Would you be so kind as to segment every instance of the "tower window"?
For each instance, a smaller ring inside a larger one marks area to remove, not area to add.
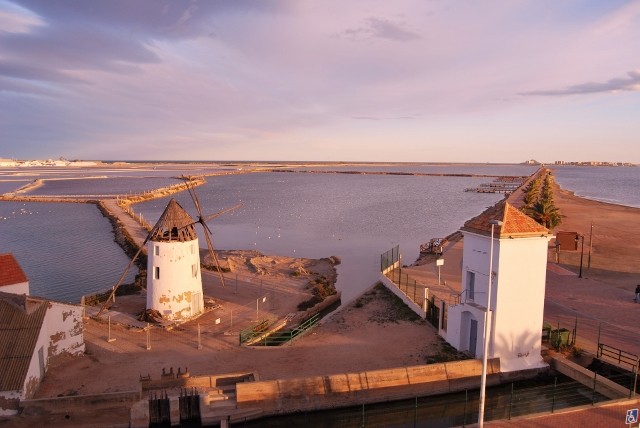
[[[156,267],[158,266],[154,267],[154,279],[160,279],[160,267]]]
[[[197,264],[192,264],[192,274],[193,278],[197,278],[198,274],[198,269]]]
[[[467,274],[467,284],[466,290],[467,288],[467,299],[473,301],[475,296],[474,297],[475,291],[475,272],[468,271]]]
[[[154,254],[157,256],[159,256],[160,252],[160,248],[159,245],[155,245],[154,248]]]

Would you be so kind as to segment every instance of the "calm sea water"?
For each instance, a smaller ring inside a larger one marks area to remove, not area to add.
[[[484,178],[284,173],[255,173],[251,174],[208,178],[208,183],[196,190],[206,215],[243,201],[244,208],[218,218],[209,223],[214,235],[214,245],[221,249],[257,249],[263,253],[312,258],[338,256],[343,262],[338,268],[338,287],[342,292],[343,300],[350,301],[376,281],[380,254],[399,244],[405,260],[409,264],[417,258],[420,244],[434,237],[443,237],[458,229],[463,223],[500,199],[502,195],[465,193],[464,189],[488,181]],[[162,199],[142,203],[133,208],[153,223],[158,219],[169,199]],[[175,196],[183,207],[195,217],[196,213],[188,194]],[[517,172],[527,175],[535,169],[515,167]]]
[[[562,188],[574,191],[576,195],[599,201],[640,208],[640,167],[598,167],[576,166],[554,166],[553,168],[556,179]]]
[[[0,202],[0,252],[12,252],[29,279],[30,294],[67,302],[78,303],[82,295],[105,290],[113,286],[129,261],[128,257],[114,241],[110,222],[92,204],[34,203]],[[136,272],[131,272],[127,280],[133,280]]]
[[[305,257],[339,256],[344,261],[338,268],[338,286],[343,292],[343,301],[352,299],[376,280],[380,254],[395,245],[400,244],[405,262],[410,263],[417,257],[420,244],[432,238],[445,236],[457,230],[463,223],[500,199],[502,195],[467,193],[463,189],[491,180],[486,178],[370,175],[280,173],[255,173],[208,178],[208,183],[196,189],[206,215],[242,201],[245,207],[210,221],[216,247],[223,249],[255,249],[265,253]],[[0,252],[13,252],[28,276],[33,294],[64,301],[77,302],[81,295],[110,288],[116,281],[129,259],[114,242],[110,224],[93,205],[0,202]],[[56,194],[121,193],[124,187],[133,192],[148,190],[152,179],[161,185],[172,182],[171,178],[190,171],[188,165],[168,168],[74,170],[70,171],[0,170],[0,190],[10,191],[24,184],[21,180],[52,176],[69,178],[107,176],[115,180],[100,180],[100,188],[94,188],[97,179],[56,181],[55,190],[46,190]],[[634,201],[640,181],[637,168],[563,168],[556,169],[557,180],[564,187],[583,194],[579,189],[594,182],[593,175],[608,173],[610,180],[598,179],[598,186],[614,185],[622,198],[615,203],[638,206]],[[514,165],[454,165],[405,165],[389,167],[394,171],[512,175],[530,175],[536,168]],[[155,222],[167,203],[166,199],[137,204],[134,209]],[[187,193],[174,196],[195,217],[195,210]],[[370,165],[347,170],[372,171]],[[218,168],[199,167],[204,172]],[[614,192],[605,190],[604,195],[610,196]],[[571,176],[575,183],[566,182]]]

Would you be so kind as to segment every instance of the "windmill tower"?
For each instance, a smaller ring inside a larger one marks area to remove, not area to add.
[[[198,239],[195,229],[195,221],[180,205],[175,199],[171,199],[149,236],[147,244],[147,296],[146,309],[156,310],[165,318],[171,320],[179,320],[194,317],[203,311],[203,296]]]
[[[182,176],[198,214],[198,220],[195,220],[172,198],[163,213],[121,275],[108,298],[103,304],[97,315],[101,314],[113,300],[117,290],[146,245],[147,253],[147,296],[146,309],[158,310],[164,318],[171,320],[183,320],[199,315],[203,310],[203,297],[198,240],[194,225],[199,222],[204,230],[205,239],[211,260],[214,262],[219,275],[220,283],[224,287],[224,276],[214,249],[211,237],[212,233],[206,222],[241,207],[243,202],[207,216],[203,216],[198,198],[192,185],[192,177]]]

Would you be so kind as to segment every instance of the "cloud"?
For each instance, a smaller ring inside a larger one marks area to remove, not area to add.
[[[351,119],[362,120],[378,121],[387,120],[410,120],[417,119],[417,117],[415,116],[404,116],[390,117],[368,116],[352,116]]]
[[[15,79],[30,80],[44,81],[64,83],[84,83],[81,79],[74,78],[58,71],[19,63],[14,63],[0,60],[0,76],[10,77]]]
[[[624,78],[613,78],[604,83],[594,82],[589,82],[570,86],[562,89],[552,90],[543,90],[524,92],[520,95],[535,96],[558,96],[571,95],[588,94],[608,92],[629,91],[640,91],[640,70],[634,70],[627,73],[628,77]]]
[[[350,28],[345,30],[337,36],[357,41],[363,40],[367,40],[376,38],[399,42],[404,42],[417,40],[422,38],[420,35],[405,28],[406,24],[399,22],[393,22],[385,18],[370,17],[366,19],[364,27]]]

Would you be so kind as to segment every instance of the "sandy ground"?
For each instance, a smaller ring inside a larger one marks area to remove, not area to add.
[[[384,290],[372,288],[350,306],[342,307],[305,336],[285,346],[265,348],[239,346],[237,331],[262,315],[281,318],[294,311],[297,303],[310,295],[306,285],[314,273],[326,273],[326,263],[265,256],[252,261],[228,253],[227,258],[234,271],[225,275],[226,287],[222,288],[216,273],[204,273],[205,293],[215,300],[215,309],[198,319],[171,330],[152,328],[149,333],[151,349],[147,350],[147,332],[138,329],[112,325],[111,336],[115,341],[107,342],[108,324],[88,319],[85,326],[86,354],[82,356],[59,358],[49,370],[36,397],[136,390],[140,374],[158,378],[163,368],[187,368],[192,375],[253,371],[262,379],[286,378],[367,370],[425,363],[428,358],[440,352],[442,343],[431,326],[422,321],[408,321],[406,314]],[[640,312],[640,305],[633,302],[634,286],[640,282],[640,210],[578,198],[564,190],[556,189],[555,202],[565,217],[559,231],[576,231],[586,235],[582,278],[578,278],[580,252],[561,252],[561,264],[556,264],[551,250],[546,292],[545,320],[572,327],[578,316],[578,344],[593,353],[600,325],[602,340],[640,356],[639,327],[635,318]],[[449,243],[445,249],[440,286],[434,260],[425,259],[420,266],[412,267],[413,273],[443,296],[455,294],[460,288],[461,241]],[[591,222],[593,226],[590,268],[587,262]],[[15,420],[11,425],[26,426],[24,420]],[[198,324],[200,328],[201,349],[198,349]],[[137,305],[144,305],[144,300],[139,296]],[[290,275],[293,270],[299,270],[299,276]]]
[[[280,379],[324,374],[350,372],[425,363],[427,358],[440,350],[441,341],[437,338],[434,329],[421,320],[409,321],[411,314],[384,289],[372,288],[350,306],[342,307],[302,338],[281,347],[256,347],[238,346],[238,331],[255,321],[256,317],[282,318],[296,312],[297,303],[311,296],[305,284],[318,273],[328,275],[335,270],[328,259],[311,260],[255,255],[247,256],[247,252],[231,252],[225,255],[234,271],[225,275],[226,287],[222,289],[217,273],[204,272],[205,294],[215,300],[215,308],[198,319],[171,329],[152,327],[149,332],[151,349],[147,350],[147,333],[143,330],[116,325],[111,325],[111,337],[116,341],[108,342],[108,323],[89,319],[85,323],[86,354],[82,356],[61,358],[49,370],[36,397],[54,397],[60,395],[90,394],[134,390],[138,388],[140,375],[150,374],[152,378],[159,378],[163,368],[188,369],[192,375],[219,374],[243,371],[255,372],[260,379]],[[143,295],[128,299],[118,298],[112,311],[144,309]],[[200,329],[200,343],[202,349],[198,349],[198,325]],[[292,271],[300,272],[296,277],[291,275]]]

